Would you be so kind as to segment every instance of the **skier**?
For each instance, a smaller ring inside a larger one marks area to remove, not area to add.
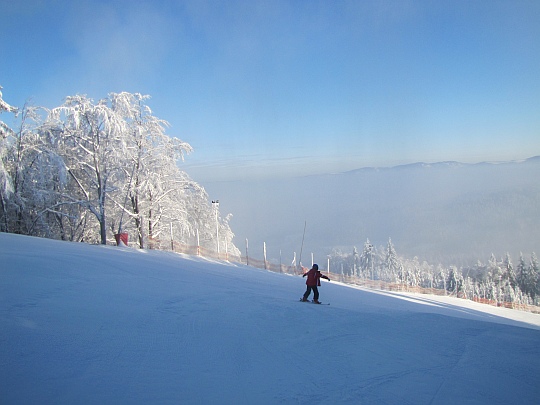
[[[307,287],[306,291],[303,296],[302,301],[308,301],[308,298],[312,290],[314,292],[314,296],[313,303],[320,304],[318,300],[319,297],[318,286],[320,286],[320,278],[326,279],[330,282],[330,278],[324,275],[318,270],[318,264],[313,264],[312,268],[308,271],[303,274],[303,277],[307,276],[306,283]],[[306,270],[308,269],[302,268]]]

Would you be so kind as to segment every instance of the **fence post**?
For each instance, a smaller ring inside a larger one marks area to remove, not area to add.
[[[246,237],[246,265],[250,266],[249,265],[249,261],[248,246],[248,240]]]
[[[174,253],[174,246],[173,233],[173,229],[172,222],[170,222],[170,227],[171,243],[171,249]]]
[[[199,232],[198,227],[196,231],[197,241],[197,256],[200,256],[201,254],[200,243],[199,236]]]

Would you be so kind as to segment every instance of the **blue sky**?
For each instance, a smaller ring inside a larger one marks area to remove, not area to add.
[[[149,104],[157,116],[170,122],[168,133],[192,144],[194,151],[182,166],[196,181],[205,181],[263,175],[294,175],[343,171],[366,166],[388,166],[419,161],[457,160],[466,162],[521,159],[540,154],[540,2],[536,1],[178,1],[86,1],[44,0],[14,1],[0,0],[0,82],[5,102],[21,107],[26,100],[50,108],[60,105],[67,95],[85,94],[97,100],[111,92],[129,91],[152,95]]]

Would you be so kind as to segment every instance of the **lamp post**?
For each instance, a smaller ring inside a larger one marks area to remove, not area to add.
[[[219,200],[214,200],[216,201],[212,201],[212,204],[215,212],[216,224],[216,240],[218,259],[219,257],[220,250],[219,245],[219,223],[218,218],[219,204]]]
[[[331,256],[329,255],[327,255],[327,271],[329,277],[330,275],[330,260]]]
[[[369,248],[369,252],[371,271],[371,280],[374,281],[373,266],[373,245],[371,244],[367,247]]]

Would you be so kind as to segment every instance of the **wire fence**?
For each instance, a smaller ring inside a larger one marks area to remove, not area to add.
[[[381,280],[374,280],[359,278],[361,277],[329,272],[321,269],[322,272],[329,276],[332,280],[339,281],[346,284],[377,290],[396,292],[406,292],[420,294],[428,294],[442,296],[451,296],[493,306],[519,310],[533,313],[540,314],[540,307],[533,305],[525,304],[514,302],[501,302],[476,296],[469,296],[463,292],[455,293],[450,293],[443,289],[431,288],[427,288],[399,283],[394,283]],[[302,269],[298,266],[278,264],[267,260],[261,260],[248,256],[240,256],[231,254],[227,251],[221,252],[209,248],[184,244],[174,241],[164,242],[157,239],[152,239],[149,243],[149,249],[173,250],[173,252],[225,261],[233,263],[239,263],[256,268],[263,269],[274,272],[293,275],[303,275]]]

